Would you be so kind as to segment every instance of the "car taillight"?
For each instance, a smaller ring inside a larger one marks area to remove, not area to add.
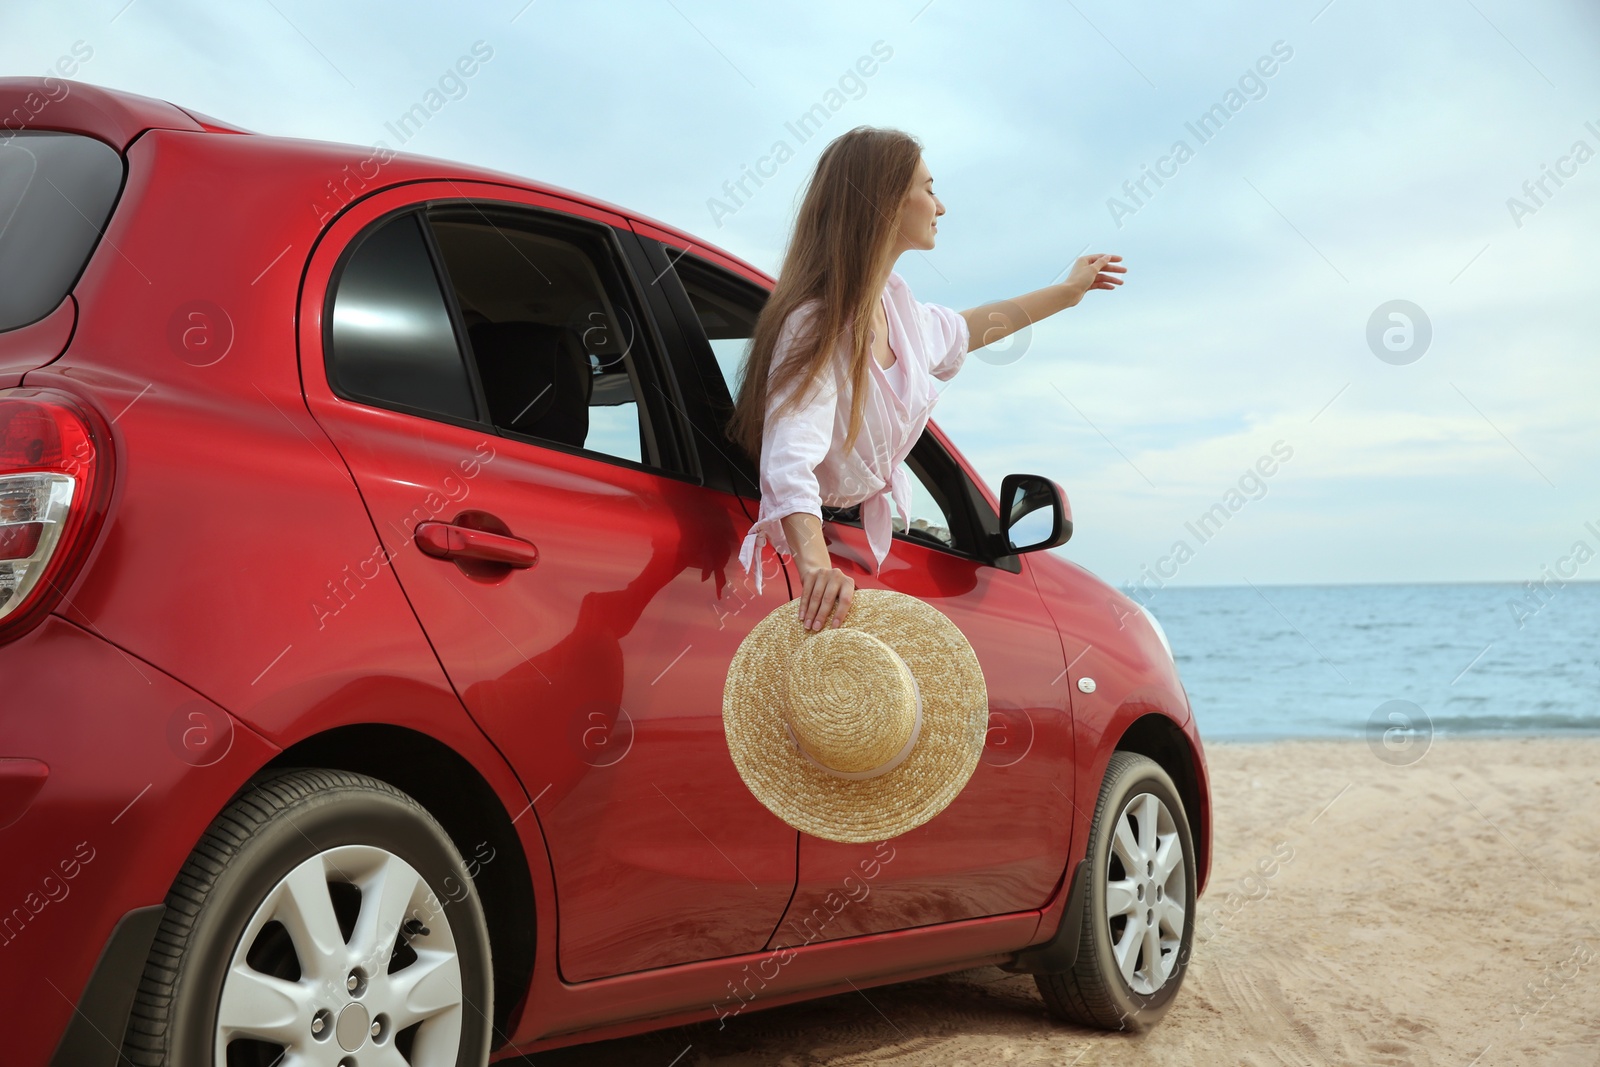
[[[0,390],[0,643],[13,638],[35,625],[58,601],[89,550],[103,517],[110,487],[109,433],[96,413],[69,396],[53,390],[24,388]]]

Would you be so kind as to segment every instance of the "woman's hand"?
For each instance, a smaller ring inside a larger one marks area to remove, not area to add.
[[[808,629],[819,629],[837,606],[833,626],[838,627],[847,615],[855,587],[853,578],[833,566],[819,516],[806,512],[792,512],[781,519],[789,545],[794,550],[793,559],[802,582],[798,613],[800,622]]]
[[[807,629],[820,629],[828,619],[830,611],[834,612],[832,626],[838,628],[847,616],[855,588],[853,578],[836,567],[808,566],[802,563],[800,569],[802,584],[799,609],[800,622]]]
[[[1123,257],[1113,254],[1085,255],[1077,259],[1067,278],[1062,284],[1069,292],[1070,306],[1075,306],[1090,289],[1111,289],[1123,282],[1122,278],[1114,277],[1113,273],[1126,273],[1126,267],[1116,265]]]

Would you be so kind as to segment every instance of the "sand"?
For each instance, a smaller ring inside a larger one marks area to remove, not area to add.
[[[1159,1025],[1144,1036],[1101,1033],[1049,1020],[1031,978],[988,967],[746,1014],[724,1032],[711,1023],[539,1054],[529,1061],[540,1065],[647,1064],[676,1067],[1006,1065],[1438,1065],[1442,1067],[1600,1065],[1600,739],[1452,739],[1440,737],[1413,763],[1382,761],[1364,742],[1330,741],[1208,745],[1216,817],[1213,877],[1200,906],[1195,954],[1177,1002]]]

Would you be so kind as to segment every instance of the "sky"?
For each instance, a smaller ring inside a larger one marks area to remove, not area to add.
[[[461,56],[489,53],[471,77],[444,83],[446,102],[403,149],[506,171],[593,195],[680,227],[775,274],[806,179],[826,141],[860,124],[899,128],[918,137],[945,208],[935,250],[906,252],[896,265],[919,300],[965,309],[1058,282],[1079,254],[1121,254],[1126,281],[974,354],[943,390],[933,415],[992,487],[1011,471],[1048,475],[1068,494],[1076,532],[1058,552],[1111,582],[1149,595],[1170,585],[1499,581],[1600,578],[1600,432],[1593,411],[1600,384],[1600,5],[1588,2],[1310,0],[1302,2],[976,4],[968,0],[777,4],[658,0],[605,4],[480,0],[471,4],[7,0],[0,8],[0,75],[44,74],[61,56],[88,51],[76,79],[169,100],[261,133],[398,147],[388,125],[436,88]],[[806,137],[790,125],[819,103],[828,118]]]

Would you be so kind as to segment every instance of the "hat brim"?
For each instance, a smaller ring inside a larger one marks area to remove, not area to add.
[[[724,725],[729,751],[751,794],[786,823],[819,838],[848,843],[876,842],[904,833],[932,819],[961,793],[981,758],[988,722],[988,696],[979,660],[964,635],[948,617],[921,599],[891,590],[856,590],[843,626],[864,631],[884,641],[901,657],[917,682],[923,705],[923,725],[915,747],[902,764],[877,777],[861,780],[843,779],[811,764],[796,749],[785,728],[782,712],[786,665],[801,642],[821,636],[823,631],[807,631],[797,617],[798,598],[772,611],[747,634],[730,665],[723,696]]]

